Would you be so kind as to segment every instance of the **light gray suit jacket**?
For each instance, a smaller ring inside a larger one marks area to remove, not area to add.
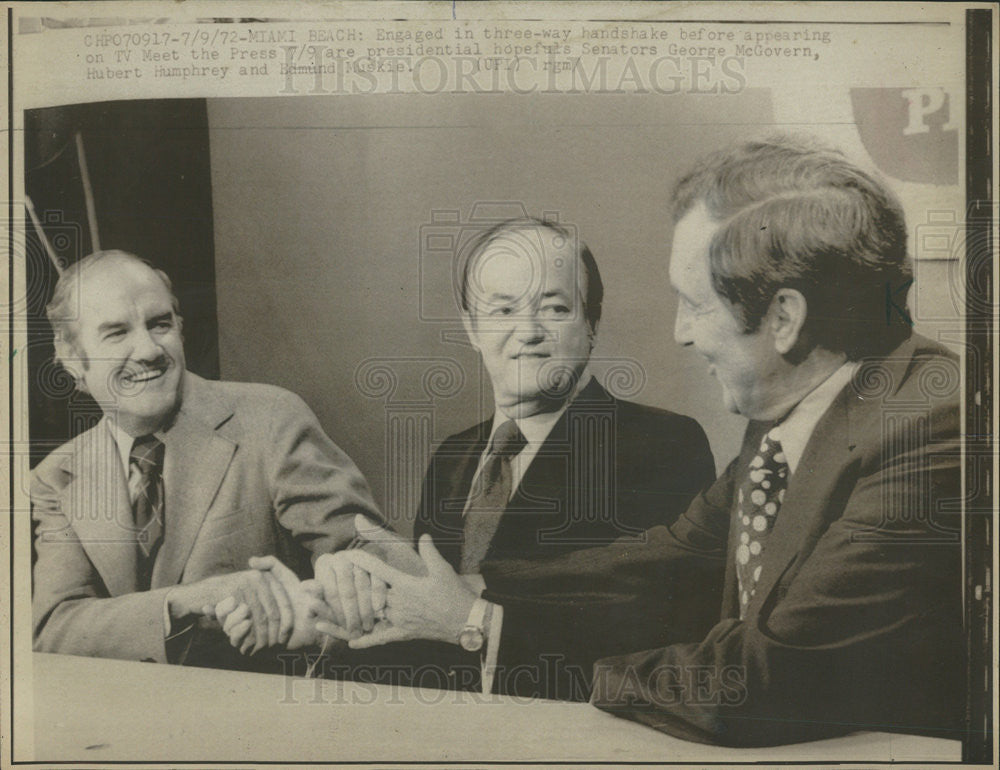
[[[182,404],[175,421],[164,435],[164,538],[153,569],[150,590],[139,592],[135,537],[125,474],[110,430],[103,421],[50,454],[33,472],[31,491],[33,516],[37,524],[33,595],[34,648],[41,651],[166,662],[165,594],[172,586],[247,568],[250,556],[274,554],[302,576],[311,575],[310,556],[343,548],[354,536],[353,514],[361,512],[381,520],[367,483],[351,459],[326,436],[309,407],[296,395],[274,386],[207,381],[187,371],[184,379]]]

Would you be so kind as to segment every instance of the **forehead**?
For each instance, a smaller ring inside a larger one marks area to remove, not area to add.
[[[582,271],[581,260],[576,256],[576,242],[558,232],[544,227],[534,227],[505,232],[495,237],[469,266],[469,291],[473,298],[488,298],[494,294],[521,297],[541,291],[562,292],[571,296],[575,294]]]
[[[129,315],[166,312],[172,308],[171,296],[161,278],[150,268],[140,263],[114,260],[95,265],[80,276],[80,320],[85,325],[98,325],[103,322],[125,320]]]
[[[703,203],[698,203],[675,224],[669,267],[670,281],[677,290],[683,293],[698,295],[711,291],[709,256],[709,247],[713,236],[718,228],[719,223],[711,217]]]

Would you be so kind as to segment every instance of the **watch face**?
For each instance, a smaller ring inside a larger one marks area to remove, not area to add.
[[[462,648],[471,652],[481,650],[484,640],[484,636],[482,631],[477,628],[467,628],[462,631],[459,641]]]

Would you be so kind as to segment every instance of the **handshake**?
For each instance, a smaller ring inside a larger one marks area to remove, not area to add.
[[[249,564],[250,569],[175,587],[166,598],[172,618],[200,615],[218,620],[231,645],[246,655],[273,647],[295,650],[323,643],[328,638],[343,640],[354,650],[418,638],[457,643],[470,610],[479,593],[478,576],[460,576],[438,552],[429,536],[422,536],[417,551],[402,537],[358,514],[354,524],[363,546],[317,557],[313,579],[301,580],[275,556],[252,557]]]

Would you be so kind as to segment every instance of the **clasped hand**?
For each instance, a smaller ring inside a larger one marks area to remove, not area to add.
[[[402,537],[358,515],[355,520],[356,529],[366,545],[362,548],[321,555],[316,561],[314,580],[301,581],[274,556],[251,558],[250,566],[268,577],[261,583],[271,589],[275,599],[266,606],[278,609],[280,632],[277,636],[260,631],[268,627],[262,601],[244,593],[228,596],[213,607],[206,607],[205,614],[214,615],[221,623],[232,645],[245,654],[279,643],[292,650],[316,644],[325,636],[345,641],[356,650],[408,639],[428,639],[456,643],[477,594],[440,555],[428,535],[421,537],[418,554]]]
[[[356,603],[362,632],[350,625],[345,613],[344,623],[318,619],[315,628],[321,633],[346,641],[353,649],[362,649],[393,642],[420,639],[457,643],[477,594],[439,553],[428,535],[423,535],[419,540],[417,568],[405,571],[387,563],[368,551],[359,549],[339,552],[332,559],[342,565],[352,565],[354,580],[338,580],[337,586],[343,601],[346,586],[347,604]],[[370,531],[372,525],[361,516],[357,524],[359,534],[376,543]],[[380,539],[392,535],[380,527],[373,536]],[[324,592],[329,604],[331,594]]]

